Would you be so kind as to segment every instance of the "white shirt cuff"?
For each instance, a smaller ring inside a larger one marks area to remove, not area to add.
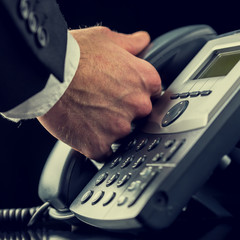
[[[61,97],[64,93],[71,82],[76,72],[79,63],[80,57],[80,49],[78,44],[71,34],[68,31],[67,43],[67,47],[65,60],[64,75],[64,83],[59,82],[53,74],[50,74],[49,78],[46,85],[44,89],[16,107],[6,112],[1,113],[4,117],[9,119],[13,121],[18,121],[21,119],[31,119],[43,115],[49,111]]]

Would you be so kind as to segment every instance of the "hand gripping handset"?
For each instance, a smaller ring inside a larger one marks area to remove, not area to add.
[[[77,181],[74,190],[75,195],[78,187],[80,193],[73,202],[70,207],[71,212],[80,220],[100,228],[120,230],[139,229],[146,226],[159,229],[167,227],[171,224],[192,195],[211,173],[215,166],[218,159],[233,143],[229,141],[227,146],[216,152],[214,147],[219,146],[221,140],[208,145],[209,141],[216,138],[217,129],[210,127],[210,122],[205,120],[205,125],[199,125],[186,129],[192,120],[199,123],[199,119],[194,118],[194,114],[189,113],[196,101],[200,103],[209,100],[214,95],[210,87],[204,91],[200,87],[195,91],[182,92],[182,86],[186,85],[187,77],[184,81],[181,76],[186,72],[186,68],[155,104],[152,114],[147,120],[146,124],[140,131],[137,129],[123,141],[122,146],[91,180],[81,192],[83,185]],[[140,56],[150,62],[157,69],[161,76],[168,72],[170,81],[174,79],[203,46],[209,40],[216,37],[215,33],[210,27],[203,25],[197,25],[174,30],[156,39],[149,46]],[[62,189],[65,185],[64,180],[72,171],[72,161],[76,162],[76,158],[72,158],[72,149],[64,164],[63,155],[56,181],[47,181],[51,176],[50,168],[54,169],[53,165],[57,164],[56,152],[61,151],[61,148],[57,147],[48,159],[42,175],[39,187],[39,194],[40,198],[51,203],[61,213],[67,211],[69,204],[73,197],[66,199],[70,192]],[[181,130],[181,119],[189,117]],[[163,79],[166,88],[170,83],[167,79]],[[203,167],[204,171],[197,171],[199,166]],[[200,84],[201,80],[191,82]],[[219,120],[223,126],[224,120]],[[204,160],[198,161],[203,156]],[[74,180],[70,184],[74,186]]]

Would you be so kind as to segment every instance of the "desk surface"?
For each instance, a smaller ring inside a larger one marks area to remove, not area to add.
[[[225,221],[213,222],[185,222],[178,224],[176,224],[169,228],[163,231],[150,231],[137,234],[135,233],[121,233],[111,232],[105,231],[88,226],[84,224],[78,227],[73,228],[68,225],[57,224],[50,226],[44,226],[39,228],[33,229],[7,229],[9,230],[0,229],[0,239],[9,240],[19,239],[24,240],[40,240],[44,239],[49,240],[74,240],[78,239],[83,240],[150,240],[169,240],[173,239],[196,240],[225,240],[240,239],[240,230],[239,232],[240,223],[234,222]]]

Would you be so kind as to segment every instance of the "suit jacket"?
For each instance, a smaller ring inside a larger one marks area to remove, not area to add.
[[[0,82],[0,112],[4,112],[9,110],[26,100],[44,88],[51,72],[59,81],[63,81],[64,73],[64,64],[66,51],[67,37],[67,25],[63,17],[55,0],[0,0],[0,27],[1,31],[0,38],[0,67],[1,71]]]

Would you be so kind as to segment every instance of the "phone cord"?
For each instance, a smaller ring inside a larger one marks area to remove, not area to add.
[[[44,215],[50,204],[47,202],[42,205],[43,206],[38,207],[24,208],[0,209],[0,226],[32,226],[39,218],[39,217]]]

